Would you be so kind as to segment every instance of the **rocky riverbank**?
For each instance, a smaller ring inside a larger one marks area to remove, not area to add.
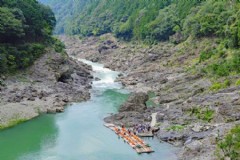
[[[0,129],[10,127],[19,123],[33,118],[38,116],[42,113],[52,113],[63,112],[66,105],[71,102],[77,102],[86,100],[90,98],[89,90],[91,87],[90,83],[92,79],[91,71],[91,67],[81,62],[77,62],[65,54],[56,53],[55,51],[48,49],[46,54],[41,57],[35,62],[33,66],[26,70],[6,77],[2,76],[0,79],[1,83],[0,88]]]
[[[126,126],[130,126],[136,123],[143,123],[151,121],[151,114],[157,112],[157,125],[161,128],[157,135],[160,139],[170,143],[181,148],[178,154],[179,159],[215,159],[215,153],[217,141],[223,137],[235,124],[239,124],[240,116],[240,101],[239,86],[231,86],[216,90],[212,86],[215,81],[194,70],[192,73],[190,66],[194,66],[201,50],[201,43],[193,42],[191,46],[187,40],[184,44],[176,45],[168,43],[159,43],[158,45],[150,46],[135,43],[126,43],[118,41],[110,35],[106,35],[99,37],[92,37],[82,40],[75,37],[60,37],[60,39],[66,43],[68,54],[80,58],[84,58],[96,62],[103,63],[106,67],[123,72],[119,77],[117,81],[121,81],[125,87],[129,89],[134,93],[143,92],[144,93],[154,92],[154,96],[150,96],[152,107],[146,107],[146,97],[142,95],[129,96],[133,99],[142,99],[141,104],[135,104],[126,102],[121,108],[122,109],[118,114],[105,118],[105,121],[118,124],[123,122]],[[235,76],[234,80],[240,76]]]

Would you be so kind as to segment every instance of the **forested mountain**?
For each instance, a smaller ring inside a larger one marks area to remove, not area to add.
[[[23,69],[32,64],[34,60],[40,56],[44,52],[45,44],[48,44],[53,41],[51,36],[56,22],[54,15],[51,9],[35,0],[1,0],[0,3],[0,73],[14,71],[17,69]]]
[[[218,1],[212,0],[204,1],[194,0],[190,1],[180,0],[102,0],[81,0],[77,1],[71,0],[40,0],[44,3],[48,4],[53,7],[57,17],[58,23],[56,30],[57,33],[78,34],[85,36],[96,35],[100,35],[105,33],[112,32],[118,37],[128,40],[133,38],[148,41],[157,41],[168,40],[173,35],[178,35],[176,41],[181,40],[178,38],[185,38],[191,35],[199,37],[208,36],[230,36],[231,41],[236,41],[237,36],[239,38],[237,27],[239,23],[239,2],[232,0]],[[233,46],[239,45],[238,42],[233,42]]]
[[[228,0],[220,1],[210,0],[204,1],[194,0],[190,1],[182,0],[100,0],[40,0],[44,3],[50,5],[53,9],[57,17],[57,22],[56,33],[60,34],[63,33],[72,35],[89,36],[98,36],[107,33],[113,33],[117,38],[125,40],[138,40],[148,44],[154,44],[161,41],[169,41],[176,44],[183,42],[189,38],[200,40],[204,38],[213,38],[218,42],[217,47],[214,45],[210,45],[201,51],[199,63],[202,64],[212,58],[213,59],[203,70],[203,72],[221,76],[225,76],[232,72],[240,73],[239,67],[237,67],[240,63],[240,54],[238,49],[240,45],[240,4],[239,0]]]
[[[56,29],[56,33],[60,34],[67,33],[72,33],[73,31],[74,22],[77,18],[77,17],[83,10],[88,3],[93,1],[91,0],[50,0],[39,0],[41,3],[49,5],[53,10],[55,13],[56,18],[58,23],[57,22]]]

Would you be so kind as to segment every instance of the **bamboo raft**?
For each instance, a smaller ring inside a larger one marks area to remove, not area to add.
[[[138,153],[140,154],[143,153],[149,153],[154,152],[149,145],[145,143],[142,139],[137,136],[133,134],[129,134],[125,128],[121,128],[116,126],[113,124],[104,124],[104,126],[112,130],[113,131],[125,141]]]

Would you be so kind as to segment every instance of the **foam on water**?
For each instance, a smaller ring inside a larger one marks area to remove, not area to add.
[[[98,63],[94,63],[90,61],[83,59],[77,59],[80,61],[91,66],[92,66],[94,78],[97,78],[101,79],[97,81],[93,81],[93,89],[104,89],[102,90],[111,89],[120,89],[122,87],[120,83],[116,82],[115,81],[119,73],[120,72],[113,71],[107,68],[104,68],[104,65]]]

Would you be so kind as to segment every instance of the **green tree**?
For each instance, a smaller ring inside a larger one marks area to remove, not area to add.
[[[0,43],[13,42],[16,40],[14,39],[18,39],[24,36],[25,35],[23,25],[23,23],[21,19],[17,19],[14,14],[13,12],[14,11],[10,9],[5,7],[0,7],[0,39]]]
[[[53,30],[56,23],[55,17],[51,9],[35,0],[1,0],[0,3],[0,66],[0,73],[13,72],[17,69],[24,69],[32,64],[37,58],[43,54],[47,45],[50,45],[55,42],[51,36]]]

